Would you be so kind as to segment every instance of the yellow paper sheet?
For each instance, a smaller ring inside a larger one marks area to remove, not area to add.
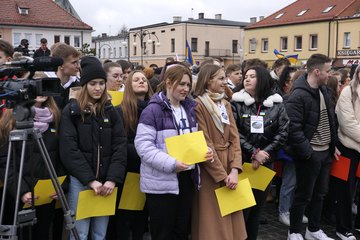
[[[91,217],[106,216],[114,215],[115,213],[116,198],[117,192],[117,188],[115,188],[111,195],[104,197],[105,196],[95,195],[94,190],[85,190],[80,192],[79,195],[76,214],[76,220],[79,220]]]
[[[166,138],[165,141],[167,149],[169,155],[173,157],[177,160],[187,164],[193,164],[205,161],[205,156],[208,150],[205,138],[202,130],[197,132],[189,133],[172,137]]]
[[[111,91],[109,90],[107,91],[109,95],[110,95],[112,99],[111,100],[112,105],[115,106],[116,106],[120,105],[123,99],[123,96],[124,92],[116,91]]]
[[[250,182],[252,188],[264,191],[271,181],[274,176],[275,176],[275,172],[267,167],[261,166],[256,170],[252,169],[252,164],[248,163],[244,163],[243,165],[243,169],[242,173],[239,174],[239,181],[248,178]]]
[[[215,190],[216,195],[222,217],[237,211],[248,208],[252,206],[256,205],[255,199],[248,179],[245,179],[238,182],[238,186],[235,190],[231,190],[225,186]]]
[[[140,211],[144,209],[146,198],[145,194],[140,191],[140,174],[129,172],[128,171],[125,181],[118,209],[133,210],[140,210]]]
[[[35,199],[35,206],[39,206],[42,205],[47,204],[53,201],[53,199],[49,197],[51,195],[55,193],[55,190],[50,178],[45,180],[38,180],[35,186],[34,191],[35,196],[39,196],[39,199]],[[60,185],[63,183],[66,177],[67,176],[61,176],[57,178],[60,183]],[[24,208],[28,208],[32,206],[30,204],[26,204],[22,207]]]

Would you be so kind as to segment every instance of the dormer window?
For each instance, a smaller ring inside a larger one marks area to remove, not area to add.
[[[278,19],[282,17],[285,13],[281,13],[279,14],[274,18],[277,19]]]
[[[305,10],[303,10],[296,15],[298,16],[302,16],[309,10],[307,9]]]
[[[26,8],[18,7],[19,14],[24,15],[28,15],[29,13],[29,8]]]
[[[331,5],[333,6],[330,6],[323,10],[322,13],[327,13],[331,11],[335,6],[336,5]]]

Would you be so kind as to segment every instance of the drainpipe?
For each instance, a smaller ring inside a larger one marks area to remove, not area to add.
[[[328,54],[327,54],[330,58],[330,43],[331,33],[330,35],[331,27],[331,21],[329,21],[328,28]]]

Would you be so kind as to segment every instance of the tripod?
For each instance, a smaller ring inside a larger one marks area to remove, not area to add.
[[[80,239],[79,235],[75,226],[74,215],[71,214],[70,208],[60,184],[57,178],[56,172],[52,163],[41,133],[39,129],[33,128],[33,121],[31,120],[17,122],[16,125],[17,129],[11,131],[9,135],[9,144],[7,158],[4,181],[3,191],[0,214],[0,240],[6,239],[9,240],[18,240],[17,229],[24,226],[33,226],[36,222],[36,218],[35,209],[30,209],[19,211],[19,204],[21,185],[21,181],[23,173],[26,146],[26,142],[35,140],[40,151],[42,158],[44,161],[59,200],[60,200],[64,215],[66,229],[71,230],[76,240]],[[16,193],[15,207],[13,221],[12,225],[3,225],[4,208],[8,182],[10,160],[11,162],[12,145],[16,142],[21,142],[22,145]],[[32,194],[32,206],[34,203],[34,194]],[[19,106],[18,111],[22,111],[23,106]],[[33,112],[32,110],[26,109],[25,112]]]

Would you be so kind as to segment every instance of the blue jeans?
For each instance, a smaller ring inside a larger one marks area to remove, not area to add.
[[[80,220],[76,222],[76,227],[79,234],[81,240],[87,240],[89,233],[92,240],[104,240],[106,235],[109,218],[108,215],[104,217],[94,217]],[[68,200],[70,208],[73,213],[76,213],[79,192],[81,191],[91,189],[88,187],[83,185],[79,180],[72,176],[70,176],[70,182],[68,196]],[[70,235],[70,240],[74,240],[75,239],[72,233]]]
[[[282,183],[280,191],[279,202],[279,212],[280,214],[288,212],[291,206],[293,200],[296,184],[296,176],[295,163],[292,161],[285,161],[284,159],[283,164],[282,179]]]

